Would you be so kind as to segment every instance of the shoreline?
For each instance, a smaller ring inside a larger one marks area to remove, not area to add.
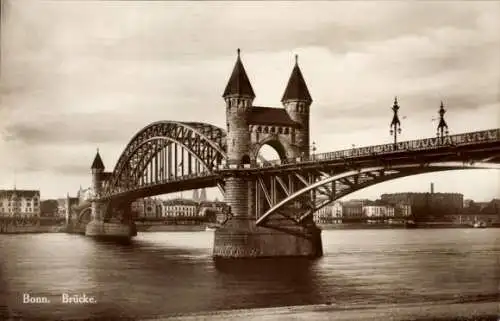
[[[472,320],[479,317],[492,317],[496,319],[499,315],[500,301],[495,302],[467,302],[463,303],[451,302],[437,302],[424,305],[420,303],[395,305],[394,304],[378,305],[354,306],[347,307],[325,304],[247,309],[226,310],[180,314],[141,319],[141,321],[182,320],[265,320],[340,320],[344,321],[361,320],[400,320],[404,319],[413,320],[452,320],[459,319]]]
[[[417,225],[408,227],[403,224],[379,224],[357,223],[342,223],[340,224],[316,224],[320,229],[325,231],[330,230],[386,230],[393,229],[393,230],[408,229],[473,229],[472,226],[463,224],[443,223],[417,223]],[[207,224],[197,225],[170,225],[162,224],[144,225],[136,223],[137,232],[144,233],[167,232],[205,232],[206,230]],[[9,226],[8,228],[0,229],[0,235],[34,234],[51,233],[62,233],[75,234],[70,232],[63,226],[16,226],[18,227]],[[480,229],[485,229],[500,228],[500,226],[489,226]]]
[[[474,228],[470,225],[465,224],[443,223],[427,223],[423,222],[417,224],[413,226],[407,226],[403,224],[379,224],[357,223],[328,224],[317,224],[318,227],[323,230],[331,230],[366,229],[431,229],[470,229]],[[487,229],[495,228],[499,228],[500,226],[486,226]]]
[[[9,227],[4,227],[0,229],[0,235],[8,235],[29,234],[58,233],[66,233],[66,227],[56,226],[7,226]]]
[[[207,225],[174,225],[160,224],[144,225],[136,223],[137,232],[143,233],[164,232],[200,232],[205,231]]]

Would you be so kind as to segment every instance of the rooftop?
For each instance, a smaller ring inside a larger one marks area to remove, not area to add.
[[[301,71],[298,65],[298,57],[296,54],[296,62],[290,77],[286,88],[281,101],[284,102],[288,100],[299,100],[303,101],[312,102],[312,99],[303,76]]]
[[[250,109],[251,113],[249,119],[249,124],[262,125],[274,125],[283,126],[298,127],[301,125],[296,122],[292,120],[286,110],[283,108],[261,107],[255,106]]]
[[[98,149],[97,152],[93,162],[91,166],[91,169],[103,169],[105,168],[103,162],[101,158]]]
[[[223,97],[234,95],[252,97],[250,98],[255,98],[255,95],[244,67],[240,58],[240,49],[236,52],[238,53],[236,62],[229,80],[223,93]]]
[[[0,190],[0,197],[11,197],[15,195],[18,197],[23,197],[27,198],[31,197],[40,196],[40,191],[38,190],[25,190],[13,189],[11,190]]]

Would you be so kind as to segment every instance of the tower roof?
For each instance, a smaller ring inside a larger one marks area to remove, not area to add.
[[[255,95],[244,67],[240,58],[240,48],[237,51],[237,60],[233,69],[232,73],[223,94],[224,98],[228,96],[233,95],[248,96],[255,99]]]
[[[97,152],[91,167],[91,169],[103,169],[105,168],[103,162],[101,158],[98,149]]]
[[[295,65],[293,69],[286,88],[281,101],[284,102],[288,100],[301,100],[305,101],[312,102],[312,99],[303,76],[301,71],[298,65],[298,57],[296,54],[295,59],[296,57]]]

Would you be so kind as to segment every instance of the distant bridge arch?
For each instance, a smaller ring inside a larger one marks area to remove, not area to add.
[[[91,207],[89,204],[89,206],[82,209],[81,209],[79,213],[77,213],[77,219],[76,223],[79,224],[85,224],[91,221]]]

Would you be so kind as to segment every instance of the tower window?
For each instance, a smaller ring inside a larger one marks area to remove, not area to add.
[[[241,160],[241,164],[243,165],[244,164],[250,164],[250,157],[248,155],[244,155]]]

